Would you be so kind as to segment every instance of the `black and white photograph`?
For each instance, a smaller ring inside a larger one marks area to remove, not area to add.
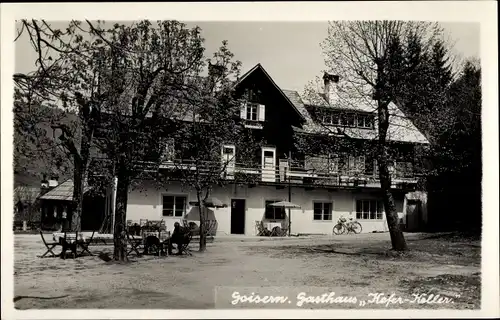
[[[391,317],[403,315],[498,317],[498,82],[496,2],[371,2],[362,5],[347,1],[318,4],[293,2],[267,3],[180,3],[168,4],[110,3],[66,4],[60,13],[50,12],[58,6],[53,2],[37,14],[38,4],[2,4],[2,255],[3,274],[2,304],[10,309],[2,318],[135,318],[148,311],[148,317],[207,318],[228,317]],[[350,10],[366,10],[366,14],[349,14]]]

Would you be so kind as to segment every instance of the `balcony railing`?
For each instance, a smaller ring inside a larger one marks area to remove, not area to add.
[[[194,161],[186,160],[178,160],[164,161],[159,165],[159,169],[173,172],[186,171],[196,171],[207,174],[221,174],[221,178],[228,180],[232,180],[250,183],[255,182],[290,184],[314,185],[335,186],[353,186],[380,187],[380,183],[378,177],[375,173],[369,173],[363,168],[359,168],[340,170],[334,167],[326,168],[315,168],[308,166],[302,161],[293,161],[283,160],[279,160],[279,165],[251,165],[231,162],[229,163],[222,163],[211,161],[200,161],[196,164]],[[404,174],[392,175],[392,182],[394,186],[406,184],[415,184],[417,181],[412,173],[408,172]]]
[[[376,165],[375,170],[366,168],[340,168],[335,165],[318,165],[318,161],[314,165],[309,161],[280,159],[277,165],[244,164],[235,162],[223,163],[215,161],[198,161],[179,159],[180,160],[148,161],[134,161],[131,168],[138,171],[155,174],[160,171],[164,173],[171,174],[173,178],[180,177],[179,173],[185,174],[191,172],[197,171],[202,174],[211,175],[220,175],[222,179],[251,184],[263,183],[276,184],[295,184],[307,186],[318,186],[380,187]],[[395,170],[391,173],[392,177],[392,183],[395,188],[416,185],[417,179],[412,167],[407,164],[403,166],[395,166]],[[110,161],[105,159],[94,159],[93,161]]]

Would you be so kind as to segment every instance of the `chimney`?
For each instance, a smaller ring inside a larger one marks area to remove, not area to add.
[[[49,190],[49,182],[46,178],[46,175],[43,175],[43,177],[41,181],[40,188],[40,194],[42,195],[48,192]]]
[[[340,76],[336,75],[329,74],[325,72],[323,77],[324,83],[324,94],[326,99],[329,104],[333,103],[337,97],[337,88]]]
[[[48,182],[48,185],[49,189],[52,189],[58,186],[58,177],[56,176],[51,176],[51,177]]]

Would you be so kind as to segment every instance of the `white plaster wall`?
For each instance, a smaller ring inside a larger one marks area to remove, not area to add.
[[[164,217],[162,214],[162,194],[177,195],[182,195],[187,196],[187,201],[197,201],[196,193],[192,190],[188,190],[184,188],[179,184],[175,183],[169,184],[163,187],[157,187],[152,183],[144,182],[129,192],[126,220],[131,220],[138,223],[140,219],[158,220],[164,219],[168,230],[173,230],[174,223],[182,221],[182,217]],[[230,229],[230,208],[220,208],[216,209],[212,209],[218,222],[218,228],[217,233],[228,234]],[[225,203],[229,204],[229,192],[228,188],[215,188],[211,196],[216,197]],[[188,202],[186,212],[190,211],[191,207]]]
[[[292,188],[292,202],[301,206],[301,209],[291,209],[292,222],[291,227],[293,233],[326,234],[332,234],[333,227],[337,222],[340,216],[351,217],[355,219],[355,199],[376,199],[377,196],[369,192],[358,193],[350,191],[305,190],[301,188]],[[224,187],[215,187],[211,194],[229,206],[225,208],[213,209],[218,223],[217,234],[230,234],[231,216],[231,199],[245,199],[245,235],[256,235],[255,221],[264,220],[264,204],[266,200],[288,200],[288,188],[278,189],[273,186],[259,186],[252,188],[241,186],[228,185]],[[159,188],[145,182],[138,188],[130,191],[127,209],[127,220],[140,221],[138,219],[165,220],[168,230],[172,230],[174,222],[182,220],[177,217],[162,217],[161,194],[170,194],[187,195],[188,201],[196,201],[196,195],[194,191],[185,190],[178,184],[170,184],[165,187]],[[320,201],[333,202],[333,213],[331,221],[313,221],[313,201]],[[385,215],[383,219],[378,221],[368,220],[357,220],[363,225],[363,233],[375,231],[388,231]],[[403,216],[403,198],[395,197],[398,215]],[[279,221],[283,226],[287,226],[287,220]],[[191,208],[188,204],[188,213]]]

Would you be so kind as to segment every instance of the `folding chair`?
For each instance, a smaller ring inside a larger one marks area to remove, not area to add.
[[[204,234],[205,232],[206,238],[207,240],[214,241],[215,236],[218,225],[218,224],[217,220],[206,220],[205,223]]]
[[[165,231],[167,230],[166,226],[166,222],[162,219],[160,222],[159,226],[159,230],[161,231]]]
[[[44,237],[43,234],[43,233],[40,229],[40,235],[45,246],[47,250],[46,251],[43,255],[40,256],[40,258],[44,258],[46,255],[50,253],[51,254],[50,257],[56,257],[60,255],[61,254],[56,254],[53,252],[54,248],[61,244],[58,242],[47,242]]]
[[[271,236],[275,236],[282,237],[287,235],[287,229],[284,229],[278,226],[276,226],[272,229],[271,234]]]
[[[89,240],[81,240],[79,241],[77,240],[78,245],[82,248],[82,250],[79,254],[80,256],[84,254],[86,251],[89,255],[93,256],[93,254],[89,251],[89,247],[92,242],[95,233],[95,229],[92,233],[91,238],[90,236]]]
[[[192,254],[190,246],[191,241],[193,237],[193,235],[191,231],[189,231],[184,234],[185,240],[184,242],[178,250],[181,250],[179,251],[182,255],[183,251],[186,255],[192,256]]]
[[[126,237],[127,243],[131,246],[130,250],[128,250],[126,255],[128,256],[133,252],[135,252],[139,258],[141,256],[143,255],[139,252],[139,249],[142,249],[143,243],[143,238],[135,238],[129,234],[128,230],[126,230]]]
[[[267,229],[264,225],[262,221],[256,221],[257,236],[271,236],[272,232]]]

